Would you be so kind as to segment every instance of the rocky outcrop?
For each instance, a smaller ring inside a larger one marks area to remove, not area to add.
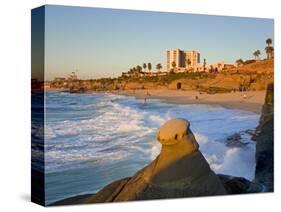
[[[264,188],[264,186],[263,185],[258,183],[252,182],[242,177],[237,177],[226,175],[219,174],[218,176],[223,184],[225,189],[227,192],[227,194],[241,194],[258,193],[263,192]]]
[[[256,164],[255,177],[254,182],[260,183],[260,184],[264,185],[264,191],[271,192],[274,190],[274,165],[273,161],[274,157],[274,139],[273,135],[274,131],[274,87],[273,83],[268,85],[266,96],[265,99],[265,103],[263,107],[259,125],[257,128],[257,132],[255,136],[256,144]]]

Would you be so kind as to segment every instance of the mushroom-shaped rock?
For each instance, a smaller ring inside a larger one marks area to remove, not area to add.
[[[112,183],[105,187],[96,194],[86,198],[80,203],[114,202],[123,201],[157,199],[203,196],[212,195],[220,195],[227,194],[221,182],[216,174],[210,169],[209,165],[199,150],[199,146],[193,134],[190,129],[190,123],[184,119],[174,119],[168,121],[163,125],[160,128],[157,134],[157,139],[162,145],[161,151],[154,161],[139,171],[132,177],[119,180]]]
[[[156,199],[167,198],[186,197],[212,195],[218,195],[225,194],[224,188],[220,180],[210,168],[207,162],[199,150],[198,151],[199,146],[193,134],[190,129],[190,123],[184,119],[174,119],[168,121],[163,125],[160,128],[157,134],[157,139],[162,145],[161,151],[157,158],[151,163],[135,174],[132,178],[128,179],[117,186],[112,192],[107,192],[107,187],[104,188],[93,197],[88,199],[89,202],[101,202],[124,201],[135,200]],[[107,193],[111,195],[102,195]]]
[[[162,144],[162,148],[157,162],[158,168],[164,169],[167,166],[176,162],[182,158],[194,152],[198,151],[199,146],[193,134],[189,128],[190,124],[187,120],[183,119],[173,119],[168,121],[163,125],[160,128],[157,135],[157,140]]]

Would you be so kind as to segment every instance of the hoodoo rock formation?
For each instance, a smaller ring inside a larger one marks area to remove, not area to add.
[[[110,184],[91,198],[90,198],[85,202],[111,202],[137,200],[158,199],[169,198],[214,195],[226,194],[223,186],[219,179],[210,168],[206,160],[198,149],[199,146],[194,137],[194,136],[189,127],[190,126],[189,122],[183,119],[175,119],[167,122],[162,126],[160,128],[157,137],[158,141],[162,144],[162,148],[158,157],[150,164],[135,174],[132,178],[128,179],[126,183],[122,182],[113,190]]]
[[[160,153],[155,160],[141,170],[137,172],[134,176],[116,181],[108,185],[98,192],[98,194],[87,196],[74,203],[92,203],[111,202],[156,199],[190,197],[217,195],[221,195],[226,194],[224,187],[219,178],[210,168],[209,165],[199,150],[199,146],[193,134],[190,129],[190,124],[187,120],[181,119],[174,119],[167,122],[162,126],[160,128],[157,135],[157,140],[163,145]],[[68,204],[65,202],[61,202],[61,204]]]

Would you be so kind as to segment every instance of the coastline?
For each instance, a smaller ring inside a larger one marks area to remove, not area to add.
[[[117,91],[111,92],[118,95],[133,96],[138,99],[146,99],[147,102],[150,99],[159,99],[163,101],[168,103],[181,104],[203,104],[214,105],[214,106],[218,105],[225,108],[230,109],[237,109],[251,112],[261,114],[262,107],[265,98],[266,90],[258,91],[237,92],[227,93],[211,94],[203,93],[198,91],[190,90],[173,90],[164,89],[160,90],[135,90]]]
[[[56,92],[60,92],[69,91],[69,89],[59,88],[45,88],[45,91]]]
[[[151,99],[158,99],[162,101],[167,103],[178,104],[206,104],[216,106],[220,106],[229,109],[235,109],[242,110],[255,113],[257,114],[261,114],[262,108],[267,90],[251,91],[240,92],[222,93],[210,94],[201,92],[194,90],[182,90],[160,89],[138,89],[134,90],[130,90],[119,90],[97,91],[93,91],[81,92],[82,94],[84,93],[88,94],[93,93],[112,93],[118,95],[128,96],[132,96],[138,99],[143,99],[147,102]],[[47,88],[46,91],[67,92],[69,91],[65,89]]]

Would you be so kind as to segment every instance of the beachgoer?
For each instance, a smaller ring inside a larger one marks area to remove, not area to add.
[[[147,96],[150,96],[150,94],[147,90]]]

